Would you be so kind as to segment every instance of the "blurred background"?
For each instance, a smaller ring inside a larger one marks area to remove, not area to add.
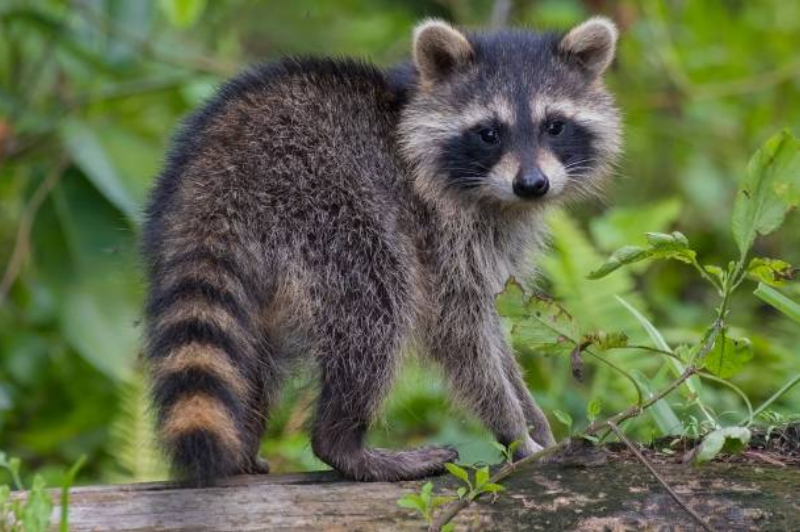
[[[408,56],[411,27],[422,17],[439,16],[471,28],[504,24],[562,30],[595,13],[615,18],[623,31],[619,54],[608,80],[625,113],[626,154],[604,203],[585,204],[553,216],[553,248],[542,262],[542,289],[556,296],[583,322],[599,329],[623,330],[643,343],[649,342],[636,321],[612,296],[619,293],[657,324],[672,345],[695,341],[711,320],[715,294],[684,265],[673,261],[641,266],[592,282],[584,277],[611,249],[642,241],[643,231],[681,230],[707,263],[725,264],[737,254],[729,231],[734,192],[751,153],[777,130],[787,127],[800,134],[800,2],[777,0],[525,0],[503,1],[453,0],[229,0],[0,0],[0,448],[53,479],[84,453],[89,459],[80,476],[81,483],[163,479],[167,472],[154,444],[139,356],[144,285],[137,250],[143,201],[160,167],[172,131],[185,114],[201,105],[221,82],[251,63],[286,54],[349,54],[389,65]],[[439,442],[456,443],[465,462],[498,459],[488,434],[469,416],[451,408],[436,371],[410,363],[371,438],[375,444],[397,446]],[[744,292],[733,303],[732,330],[752,338],[755,359],[732,380],[758,403],[800,370],[799,328]],[[560,409],[582,427],[590,400],[608,414],[627,406],[636,397],[625,380],[604,367],[587,366],[584,383],[574,381],[565,357],[539,355],[518,344],[531,388],[546,410]],[[315,393],[297,378],[270,425],[262,446],[275,471],[321,468],[312,455],[304,428]],[[757,254],[800,263],[800,225],[796,214],[782,231],[758,243]],[[655,386],[663,379],[662,362],[642,352],[626,351],[614,360]],[[732,391],[705,383],[704,398],[723,420],[739,421],[743,407]],[[680,431],[693,432],[702,426],[684,395],[669,400],[682,419]],[[772,421],[800,412],[799,386],[773,405]],[[643,442],[663,432],[645,415],[626,427]],[[558,438],[570,429],[553,417]]]

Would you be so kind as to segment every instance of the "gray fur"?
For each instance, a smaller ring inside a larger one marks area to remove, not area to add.
[[[151,282],[148,312],[148,353],[156,380],[156,400],[165,445],[180,469],[202,478],[265,470],[257,461],[258,441],[282,380],[299,357],[314,361],[319,369],[321,390],[311,436],[314,453],[347,477],[362,480],[404,480],[440,473],[458,454],[450,447],[395,451],[365,448],[364,438],[394,380],[402,352],[412,345],[443,367],[456,399],[470,408],[503,444],[522,438],[518,457],[554,443],[548,421],[526,388],[493,304],[509,275],[525,275],[528,258],[545,241],[544,206],[557,200],[519,201],[484,189],[464,194],[443,189],[436,160],[450,134],[470,120],[464,109],[486,110],[497,94],[507,94],[507,101],[536,98],[539,90],[610,119],[597,130],[595,145],[607,147],[586,170],[569,178],[595,182],[605,174],[618,146],[618,117],[609,97],[599,84],[581,81],[579,69],[570,69],[565,61],[548,75],[509,77],[493,65],[488,71],[478,62],[434,80],[419,82],[414,71],[398,86],[372,67],[347,61],[287,60],[235,79],[205,110],[188,122],[152,196],[145,235]],[[198,396],[230,413],[233,429],[218,429],[210,415],[208,423],[181,423],[178,396]],[[436,37],[430,48],[452,49],[476,62],[493,46],[468,35],[478,54],[464,52],[465,36],[435,21]],[[219,349],[233,369],[207,364],[193,368],[175,353],[186,344]],[[534,35],[531,47],[550,47],[529,57],[532,64],[556,49],[552,41]],[[193,381],[177,384],[181,369],[209,378],[206,388]],[[246,382],[220,388],[215,370],[231,382],[238,374]],[[558,201],[584,189],[567,184]],[[449,30],[462,40],[450,47],[446,43]],[[215,326],[211,332],[196,325],[197,320]],[[517,120],[534,120],[534,106],[527,105],[531,115]],[[428,73],[438,61],[426,61]]]

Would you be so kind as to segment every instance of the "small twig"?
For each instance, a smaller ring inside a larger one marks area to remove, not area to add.
[[[787,464],[769,456],[752,450],[746,450],[743,454],[748,457],[760,460],[769,464],[772,465],[785,468]]]
[[[667,491],[670,495],[702,528],[708,532],[714,532],[713,528],[703,520],[701,516],[685,503],[640,451],[624,434],[615,423],[610,421],[606,424],[617,436],[634,454],[647,468],[652,474]]]
[[[588,426],[581,436],[592,435],[608,427],[610,423],[618,424],[628,419],[639,415],[645,410],[674,391],[697,372],[695,366],[689,366],[683,374],[677,379],[642,403],[634,405],[608,419],[594,422]],[[555,445],[542,450],[503,467],[488,480],[492,483],[498,483],[513,474],[519,467],[539,460],[567,447],[572,439],[566,438]],[[474,499],[465,498],[455,501],[443,509],[445,510],[428,529],[433,532],[439,531],[461,511],[469,505]],[[717,336],[713,332],[712,337]]]
[[[60,179],[69,160],[63,155],[55,166],[38,187],[31,198],[22,215],[19,225],[13,250],[0,283],[0,307],[4,304],[6,297],[17,277],[30,247],[30,235],[35,217],[39,209],[50,192]]]

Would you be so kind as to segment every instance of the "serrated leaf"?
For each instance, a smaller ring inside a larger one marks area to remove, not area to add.
[[[786,282],[795,278],[796,269],[790,264],[782,260],[768,258],[756,257],[751,260],[748,266],[747,271],[748,275],[757,280],[771,286],[781,286]]]
[[[732,220],[733,236],[742,256],[746,255],[752,246],[757,236],[770,234],[783,223],[786,213],[800,203],[800,141],[795,138],[785,129],[771,138],[757,151],[748,164],[745,180],[737,193]]]
[[[453,463],[446,463],[445,467],[450,474],[455,477],[469,484],[469,475],[467,471],[459,466]]]
[[[720,378],[727,379],[735,375],[752,359],[754,354],[752,345],[747,338],[735,339],[728,337],[723,330],[723,334],[719,336],[712,349],[705,357],[703,361],[703,367]]]
[[[751,433],[747,428],[741,427],[726,427],[714,431],[705,436],[699,448],[694,457],[695,463],[704,463],[712,460],[717,457],[720,453],[737,454],[746,449],[751,437]]]

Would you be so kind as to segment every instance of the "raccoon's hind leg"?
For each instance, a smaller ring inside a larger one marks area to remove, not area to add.
[[[248,278],[234,263],[209,250],[194,250],[172,257],[155,273],[147,310],[148,340],[147,352],[159,434],[173,465],[179,474],[204,485],[220,477],[266,470],[257,458],[258,444],[265,425],[266,383],[277,378],[271,367],[277,358],[264,343],[253,323],[257,305],[248,289]]]
[[[416,479],[445,472],[444,464],[458,459],[458,453],[453,448],[433,447],[398,451],[365,447],[366,433],[393,381],[400,342],[399,318],[392,310],[392,304],[379,296],[387,293],[379,286],[372,286],[364,278],[342,280],[341,287],[355,287],[338,297],[334,294],[319,310],[320,342],[321,390],[315,419],[312,430],[312,447],[318,457],[348,478],[364,481],[395,481]]]

